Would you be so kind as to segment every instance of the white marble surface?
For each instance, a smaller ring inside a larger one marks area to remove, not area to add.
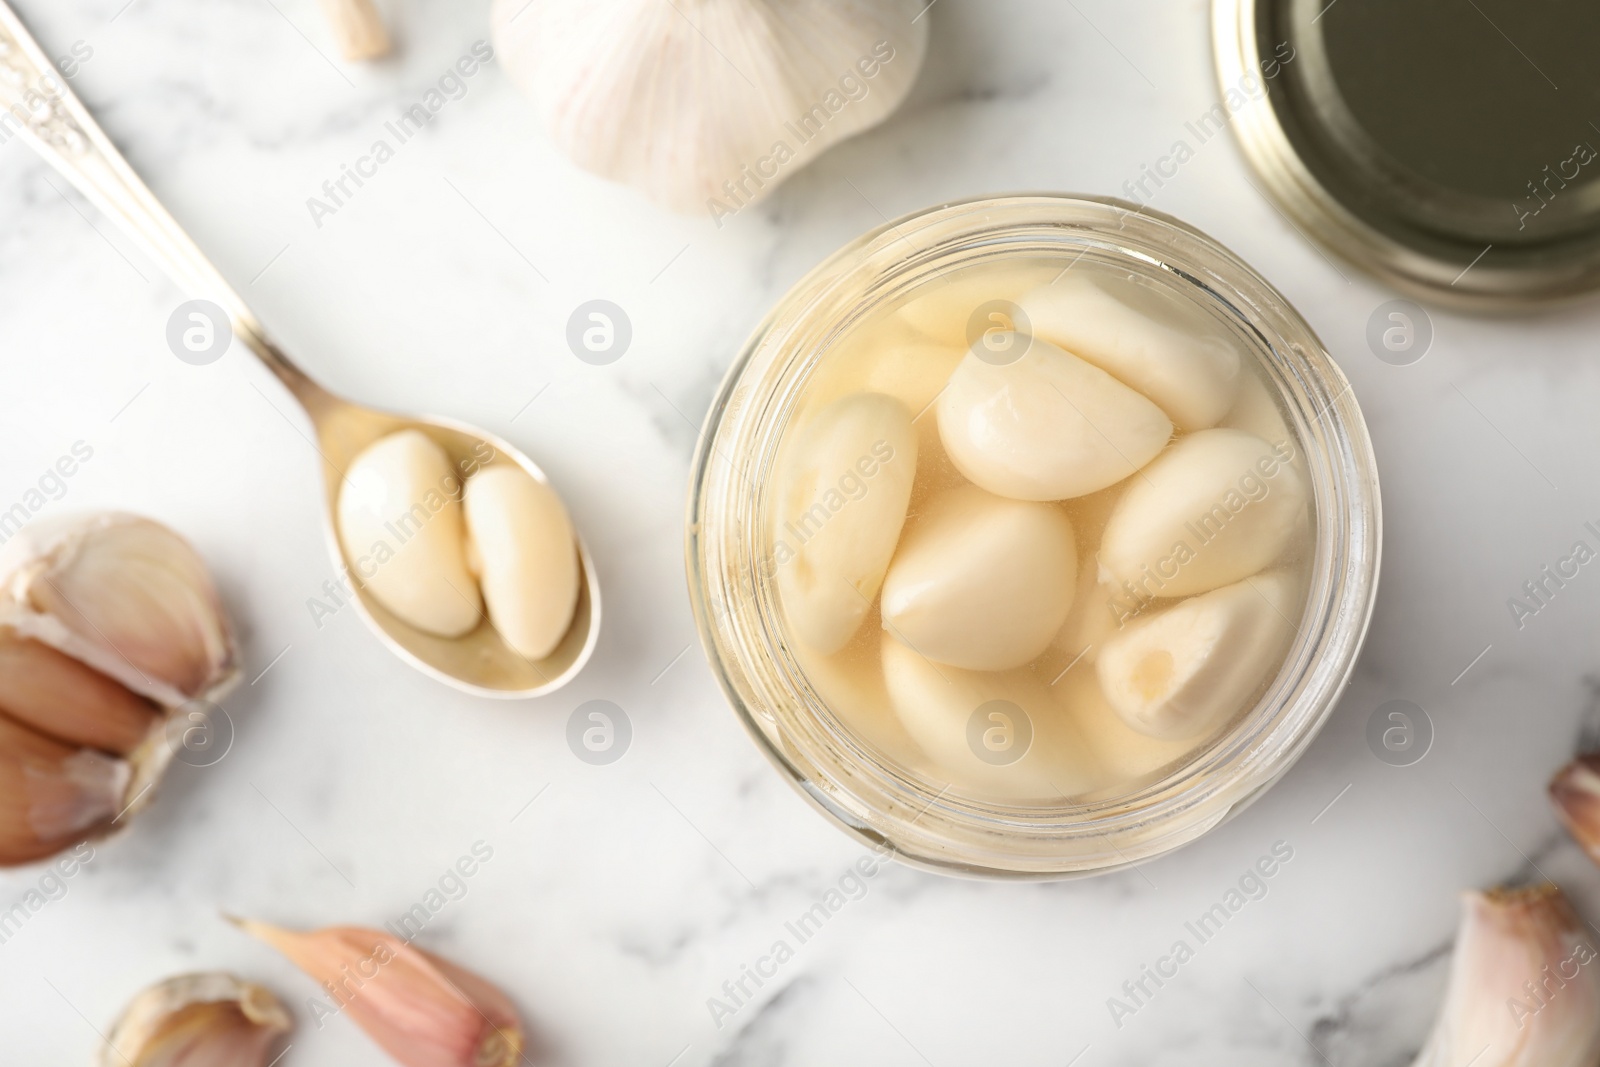
[[[606,589],[607,625],[592,666],[566,692],[510,707],[459,696],[404,668],[346,611],[317,629],[305,604],[328,577],[313,456],[288,396],[239,350],[203,369],[174,360],[162,332],[181,295],[17,142],[0,147],[0,503],[11,504],[77,439],[96,451],[52,510],[116,505],[161,517],[195,540],[216,569],[254,670],[276,665],[227,704],[238,738],[214,768],[175,767],[158,802],[0,949],[0,1030],[6,1064],[85,1064],[102,1030],[137,987],[183,969],[229,968],[270,983],[295,1005],[301,1021],[285,1066],[380,1064],[385,1058],[343,1019],[318,1029],[304,1006],[310,983],[218,919],[219,908],[295,925],[389,921],[410,907],[478,840],[495,854],[421,939],[511,990],[538,1036],[540,1065],[1071,1064],[1403,1064],[1423,1038],[1442,986],[1459,890],[1545,872],[1600,914],[1600,877],[1557,830],[1541,788],[1600,713],[1600,576],[1585,572],[1519,632],[1505,601],[1600,517],[1600,312],[1593,306],[1510,322],[1436,313],[1433,351],[1411,368],[1381,364],[1363,341],[1369,313],[1392,294],[1306,245],[1254,190],[1231,141],[1210,141],[1154,201],[1235,247],[1297,303],[1351,377],[1378,447],[1387,513],[1383,586],[1370,640],[1349,692],[1309,755],[1260,805],[1197,845],[1136,871],[1069,885],[994,886],[888,868],[720,1030],[706,1005],[863,853],[781,783],[732,719],[693,641],[682,570],[682,504],[695,427],[736,347],[776,298],[816,261],[881,218],[976,193],[1040,188],[1115,193],[1216,99],[1201,0],[943,0],[934,8],[931,58],[911,101],[887,126],[836,149],[720,231],[577,172],[552,151],[496,66],[319,231],[304,202],[488,29],[484,0],[397,0],[386,9],[404,41],[403,59],[371,70],[336,65],[313,0],[132,0],[29,0],[17,4],[49,51],[93,46],[75,85],[155,189],[307,367],[337,389],[381,406],[448,413],[498,431],[541,459],[586,531]],[[1136,1016],[1114,1027],[1105,1002],[1280,839],[1296,850],[1284,872]],[[1399,697],[1427,708],[1439,734],[1429,758],[1406,770],[1380,764],[1363,739],[1372,709]],[[609,368],[580,364],[562,340],[570,310],[595,296],[621,303],[636,324],[633,350]],[[611,767],[580,764],[563,741],[571,709],[594,697],[616,701],[633,719],[634,747]],[[37,874],[0,875],[0,908],[25,894]]]

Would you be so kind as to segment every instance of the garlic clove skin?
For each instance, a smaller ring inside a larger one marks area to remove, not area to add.
[[[517,467],[505,465],[484,469],[467,480],[463,501],[469,569],[478,578],[491,623],[504,641],[520,655],[535,661],[546,658],[557,646],[571,624],[579,595],[579,570],[575,535],[564,505],[553,489]]]
[[[1306,518],[1308,492],[1305,481],[1289,460],[1294,456],[1251,434],[1229,429],[1210,429],[1181,438],[1132,480],[1106,525],[1098,559],[1116,581],[1129,583],[1144,597],[1174,598],[1207,592],[1250,576],[1277,562]]]
[[[0,624],[55,648],[144,697],[167,707],[178,707],[193,698],[215,694],[237,679],[239,659],[232,631],[204,562],[186,540],[156,521],[121,513],[101,513],[30,524],[0,550]]]
[[[793,631],[818,653],[830,654],[844,647],[861,626],[882,584],[904,524],[917,466],[918,445],[909,410],[896,399],[876,393],[856,393],[825,407],[790,443],[780,469],[773,558],[784,613]]]
[[[970,353],[964,357],[936,404],[940,437],[952,462],[973,483],[995,494],[1021,500],[1047,501],[1085,496],[1131,476],[1160,453],[1172,435],[1173,424],[1156,405],[1096,367],[1040,338],[1017,338],[1025,353],[1010,363],[993,364]]]
[[[161,721],[161,714],[156,705],[80,662],[40,642],[0,627],[0,712],[62,741],[127,757],[145,741]]]
[[[86,839],[104,834],[132,800],[133,768],[129,763],[101,752],[65,744],[0,715],[0,867],[21,865],[44,859]]]
[[[649,0],[495,0],[491,14],[494,48],[509,77],[533,102],[553,142],[581,168],[638,188],[669,209],[687,213],[709,211],[718,222],[762,197],[830,145],[879,123],[898,107],[914,81],[927,47],[928,19],[918,19],[920,0],[788,0],[780,5],[753,0],[700,0],[691,4],[662,4]]]
[[[905,730],[926,755],[931,775],[956,789],[1014,801],[1054,802],[1092,791],[1104,783],[1104,769],[1075,723],[1056,705],[1046,688],[1027,671],[975,672],[933,663],[885,632],[881,647],[884,680],[891,706]],[[997,755],[987,760],[979,755],[984,746]],[[1015,745],[1022,755],[1011,757],[1005,750]],[[980,719],[974,741],[974,717]]]
[[[1280,661],[1296,631],[1299,612],[1298,586],[1286,574],[1268,573],[1212,591],[1131,623],[1106,643],[1095,664],[1105,696],[1130,728],[1151,737],[1168,740],[1194,739],[1209,734],[1240,711]]]
[[[1076,590],[1078,561],[1072,525],[1064,512],[1054,505],[1005,499],[969,485],[934,498],[908,526],[887,573],[881,594],[884,630],[933,660],[974,671],[996,671],[1022,667],[1042,653],[1065,622]]]
[[[99,1067],[267,1067],[269,1054],[293,1025],[287,1012],[269,990],[225,973],[201,973],[174,977],[143,991],[132,1001],[107,1036],[98,1056]]]
[[[1600,865],[1600,753],[1592,753],[1581,757],[1562,769],[1550,783],[1549,792],[1556,813],[1570,833],[1591,859]]]
[[[481,593],[467,566],[461,483],[443,449],[419,430],[407,429],[382,438],[365,449],[350,463],[337,505],[337,527],[347,562],[367,593],[407,624],[425,632],[448,638],[461,637],[476,628],[484,617]]]
[[[1444,1006],[1415,1067],[1590,1067],[1600,1060],[1600,969],[1592,929],[1585,925],[1557,886],[1544,885],[1526,889],[1466,893]]]
[[[1171,297],[1132,280],[1067,270],[1053,283],[1036,290],[1020,301],[1035,337],[1044,338],[1096,366],[1154,401],[1182,432],[1214,427],[1232,408],[1244,377],[1239,352],[1212,323]]]
[[[335,927],[302,933],[248,920],[233,920],[241,929],[279,950],[317,983],[355,1022],[402,1067],[512,1067],[521,1060],[526,1041],[514,1007],[502,992],[482,978],[385,933],[357,927]]]

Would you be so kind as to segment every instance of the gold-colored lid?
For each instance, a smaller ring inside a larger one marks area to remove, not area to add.
[[[1345,259],[1421,298],[1490,312],[1519,309],[1583,294],[1600,286],[1600,6],[1585,0],[1213,0],[1214,47],[1224,98],[1249,100],[1248,106],[1225,105],[1230,125],[1268,194],[1303,233]]]

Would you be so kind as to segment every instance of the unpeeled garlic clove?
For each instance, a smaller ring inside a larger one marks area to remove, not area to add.
[[[1596,863],[1600,865],[1600,753],[1591,753],[1575,760],[1560,771],[1550,783],[1549,793],[1557,814],[1573,837]]]
[[[1180,740],[1204,737],[1240,711],[1281,660],[1296,630],[1298,587],[1287,575],[1269,572],[1192,598],[1160,612],[1136,620],[1107,641],[1095,664],[1106,697],[1130,728],[1153,738]]]
[[[887,573],[882,592],[882,617],[885,630],[933,660],[974,671],[999,671],[1023,666],[1043,652],[1066,620],[1075,593],[1078,565],[1073,527],[1064,512],[1055,505],[1005,499],[969,485],[934,498],[909,525]]]
[[[204,562],[183,538],[159,523],[126,513],[104,513],[32,524],[0,549],[0,624],[53,647],[138,694],[167,707],[178,707],[190,699],[214,694],[238,678],[238,655],[229,625]]]
[[[463,636],[478,626],[484,614],[480,589],[468,570],[460,482],[444,449],[417,429],[407,429],[382,438],[362,451],[350,464],[337,504],[337,525],[346,560],[367,593],[407,624],[428,633],[451,638]]]
[[[228,974],[215,972],[176,976],[143,991],[133,1000],[108,1035],[98,1057],[99,1067],[264,1067],[275,1044],[293,1027],[289,1015],[271,991]]]
[[[507,644],[526,659],[541,660],[552,653],[569,628],[579,595],[579,565],[574,532],[561,498],[550,487],[516,466],[502,465],[481,470],[467,480],[463,499],[469,568],[478,577],[491,624]]]
[[[1561,891],[1551,884],[1525,889],[1466,893],[1445,1002],[1416,1067],[1591,1067],[1600,1060],[1600,967],[1590,929],[1578,917]]]
[[[703,0],[690,4],[659,4],[651,0],[495,0],[492,15],[494,46],[512,81],[532,99],[552,139],[579,167],[642,189],[658,203],[682,212],[709,211],[717,222],[759,199],[829,145],[878,124],[900,105],[915,78],[926,50],[928,20],[918,18],[922,0]]]
[[[0,626],[0,712],[60,740],[127,756],[146,740],[161,719],[156,705],[80,662],[47,645]]]
[[[1210,429],[1187,435],[1171,446],[1132,481],[1107,522],[1100,548],[1099,562],[1138,600],[1179,597],[1205,592],[1238,581],[1275,563],[1288,547],[1305,517],[1308,494],[1304,479],[1290,461],[1294,453],[1236,429]]]
[[[878,393],[855,393],[822,409],[788,447],[780,472],[773,559],[785,616],[800,638],[817,651],[827,655],[841,649],[859,629],[878,594],[904,524],[917,465],[918,445],[909,410],[897,400]]]
[[[336,1004],[397,1062],[408,1067],[510,1067],[520,1061],[526,1040],[510,999],[485,980],[386,933],[355,927],[333,927],[306,933],[292,931],[249,920],[234,920],[242,929],[280,951],[323,988]]]
[[[1066,271],[1054,282],[1032,292],[1020,302],[1035,336],[1049,341],[1091,363],[1154,401],[1182,432],[1214,427],[1232,408],[1243,377],[1239,352],[1211,322],[1174,298],[1130,279],[1094,276],[1085,271]]]
[[[65,744],[0,715],[0,866],[21,865],[48,857],[84,840],[105,833],[121,812],[137,798],[128,796],[135,776],[131,764],[101,752]]]
[[[1057,500],[1087,495],[1129,477],[1159,454],[1172,435],[1172,423],[1155,404],[1096,367],[1042,339],[1015,338],[1024,354],[1008,363],[991,363],[970,352],[956,369],[936,405],[941,440],[952,462],[974,483],[995,494],[1022,500]]]

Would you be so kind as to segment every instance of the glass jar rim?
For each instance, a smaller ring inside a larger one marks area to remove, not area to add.
[[[804,795],[846,830],[918,867],[983,876],[1050,878],[1114,869],[1177,847],[1200,836],[1264,791],[1300,756],[1325,720],[1355,663],[1376,594],[1381,522],[1376,470],[1365,425],[1345,378],[1304,320],[1269,283],[1221,244],[1177,219],[1112,198],[1047,193],[978,198],[939,206],[890,221],[841,248],[795,285],[763,320],[730,368],[708,413],[691,472],[686,551],[691,598],[703,647],[734,710],[764,753]],[[1194,759],[1130,795],[1046,808],[983,803],[922,789],[900,769],[859,750],[831,763],[812,728],[827,726],[820,697],[786,725],[773,708],[798,695],[779,684],[799,670],[772,640],[773,604],[749,548],[763,537],[762,487],[800,389],[830,345],[893,289],[910,287],[983,256],[1015,257],[1024,249],[1068,255],[1074,249],[1160,272],[1174,285],[1225,308],[1259,344],[1256,352],[1293,421],[1311,474],[1317,524],[1311,589],[1297,640],[1276,680],[1252,712]],[[749,580],[749,602],[741,602],[740,576]]]

